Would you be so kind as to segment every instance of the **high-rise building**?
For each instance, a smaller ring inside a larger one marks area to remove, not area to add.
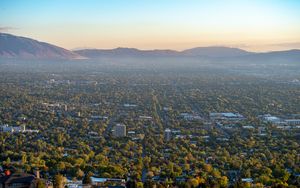
[[[172,133],[171,130],[168,128],[166,130],[165,128],[164,134],[164,138],[166,141],[170,141],[171,139],[172,134],[171,136]]]
[[[114,128],[113,132],[113,136],[118,137],[125,137],[126,135],[126,125],[122,124],[117,124]]]

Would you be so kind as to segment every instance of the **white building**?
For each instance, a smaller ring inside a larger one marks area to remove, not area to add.
[[[164,134],[164,138],[166,141],[170,141],[172,136],[172,133],[170,129],[168,127],[166,130],[165,128]]]
[[[19,126],[13,127],[15,126],[10,126],[6,124],[5,125],[1,125],[0,128],[0,132],[18,133],[38,133],[39,131],[40,130],[36,130],[26,129],[26,126],[24,124]]]
[[[126,125],[122,124],[117,124],[114,128],[113,132],[113,136],[118,137],[126,137]]]
[[[181,113],[180,116],[182,118],[185,120],[190,121],[198,120],[202,120],[202,117],[201,116],[188,113]]]
[[[226,112],[225,114],[224,112],[218,113],[214,112],[209,114],[211,120],[232,120],[234,121],[241,120],[245,119],[244,116],[238,113]]]
[[[135,104],[131,104],[127,103],[122,106],[129,108],[130,107],[137,107],[137,105]]]
[[[25,125],[23,125],[16,127],[10,126],[6,124],[4,126],[3,124],[0,128],[0,131],[3,132],[9,132],[13,133],[15,132],[17,133],[22,132],[26,132],[26,128]]]
[[[274,116],[273,116],[269,114],[264,114],[266,115],[262,115],[258,117],[261,118],[264,122],[268,122],[276,125],[284,124],[284,122],[281,118]]]
[[[296,125],[300,125],[300,119],[286,119],[285,121],[287,125],[291,125],[292,126]]]
[[[139,116],[139,119],[142,120],[152,120],[152,117],[150,116],[146,116],[142,115],[144,116]]]

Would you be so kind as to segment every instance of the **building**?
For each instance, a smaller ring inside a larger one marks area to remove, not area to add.
[[[172,136],[172,133],[170,129],[168,127],[166,130],[165,128],[164,134],[164,138],[166,141],[170,141]]]
[[[139,116],[139,119],[142,120],[152,120],[152,117],[150,116]]]
[[[0,127],[0,131],[3,132],[12,132],[10,133],[17,132],[26,132],[26,128],[25,125],[23,125],[16,127],[10,126],[6,124],[1,126]]]
[[[296,125],[300,125],[300,119],[286,119],[285,122],[286,124],[292,126]]]
[[[261,118],[264,122],[273,124],[277,125],[284,124],[284,121],[280,118],[276,116],[273,116],[269,114],[264,114],[266,115],[261,115],[257,117]]]
[[[242,178],[241,181],[247,183],[253,183],[254,180],[251,178]]]
[[[118,137],[126,137],[126,125],[122,124],[118,124],[114,127],[113,132],[113,136]]]
[[[180,116],[182,118],[185,120],[190,121],[202,120],[202,117],[198,115],[187,113],[181,113]]]
[[[273,124],[276,125],[284,125],[293,126],[300,125],[300,119],[284,119],[279,117],[273,116],[269,114],[264,114],[266,115],[262,115],[258,117],[261,118],[264,122],[268,122]]]
[[[91,178],[92,184],[93,186],[106,187],[125,187],[126,181],[125,179],[111,178],[92,177]],[[113,186],[114,185],[116,186]]]
[[[19,126],[13,127],[15,126],[10,126],[6,124],[5,125],[1,125],[0,128],[0,132],[18,133],[27,133],[25,132],[34,133],[38,133],[39,131],[40,130],[36,130],[26,129],[26,126],[23,124]]]
[[[132,107],[133,108],[138,106],[134,104],[125,103],[127,104],[124,104],[123,106],[128,108]]]
[[[226,113],[220,112],[222,113],[217,113],[213,112],[215,113],[210,113],[209,116],[211,120],[226,120],[237,121],[245,119],[244,116],[238,113],[234,113],[230,112]]]
[[[23,173],[15,173],[11,174],[3,175],[1,176],[0,174],[0,188],[32,188],[37,187],[37,184],[39,180],[44,182],[46,184],[45,180],[40,179],[37,177],[31,174]]]

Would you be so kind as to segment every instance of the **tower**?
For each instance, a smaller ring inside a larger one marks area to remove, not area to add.
[[[113,136],[114,135],[116,137],[125,137],[126,135],[126,125],[122,124],[117,124],[114,128]]]
[[[168,127],[166,130],[165,128],[164,134],[164,138],[166,141],[170,141],[171,139],[172,134],[171,136],[171,131]]]

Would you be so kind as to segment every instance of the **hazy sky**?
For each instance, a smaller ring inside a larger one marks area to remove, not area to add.
[[[255,51],[276,50],[295,48],[300,48],[300,0],[105,0],[0,0],[0,31],[29,37],[48,42],[70,49],[81,47],[98,48],[133,47],[144,49],[161,49],[166,48],[179,50],[199,46],[233,46]]]

